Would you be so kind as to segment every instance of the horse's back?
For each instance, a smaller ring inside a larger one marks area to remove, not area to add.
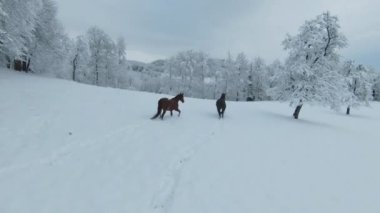
[[[221,99],[218,99],[216,103],[217,108],[220,109],[225,109],[226,107],[226,105],[225,100]]]
[[[159,107],[167,110],[173,110],[178,108],[178,103],[174,101],[167,98],[161,98],[158,103]]]
[[[170,99],[166,98],[161,98],[161,100],[160,98],[158,102],[160,102],[158,103],[162,102],[160,103],[168,101]]]

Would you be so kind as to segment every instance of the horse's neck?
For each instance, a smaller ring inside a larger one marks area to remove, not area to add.
[[[181,99],[179,97],[175,97],[170,100],[174,101],[178,101],[177,102]]]
[[[175,97],[170,100],[173,101],[177,103],[179,102],[179,98]]]

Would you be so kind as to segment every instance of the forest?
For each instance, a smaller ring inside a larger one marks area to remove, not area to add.
[[[200,50],[184,50],[168,58],[146,63],[128,60],[127,39],[121,37],[114,39],[99,27],[93,26],[86,33],[75,38],[69,37],[57,16],[57,4],[52,0],[0,0],[0,66],[15,70],[71,80],[82,83],[94,85],[173,95],[182,92],[188,97],[207,99],[215,99],[225,92],[228,101],[260,101],[271,100],[288,101],[294,106],[300,106],[304,103],[319,104],[336,109],[344,108],[349,113],[351,107],[366,105],[373,100],[380,101],[380,74],[370,67],[351,60],[343,60],[339,51],[348,45],[348,39],[341,33],[338,17],[325,12],[304,23],[294,35],[286,35],[282,44],[288,56],[282,61],[265,62],[260,56],[250,60],[244,52],[234,55],[227,51],[225,59],[217,59]]]

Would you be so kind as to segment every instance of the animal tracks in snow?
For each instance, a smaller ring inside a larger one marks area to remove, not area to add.
[[[154,212],[166,213],[169,209],[174,200],[176,191],[181,178],[182,172],[187,163],[192,159],[197,152],[203,145],[211,140],[215,134],[215,130],[205,136],[195,139],[193,143],[182,151],[169,167],[167,171],[160,184],[159,189],[153,198],[152,203],[152,207],[154,210]]]

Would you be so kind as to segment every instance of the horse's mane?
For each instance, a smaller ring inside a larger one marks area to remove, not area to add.
[[[173,98],[174,99],[181,99],[179,98],[183,97],[183,93],[180,93]]]

